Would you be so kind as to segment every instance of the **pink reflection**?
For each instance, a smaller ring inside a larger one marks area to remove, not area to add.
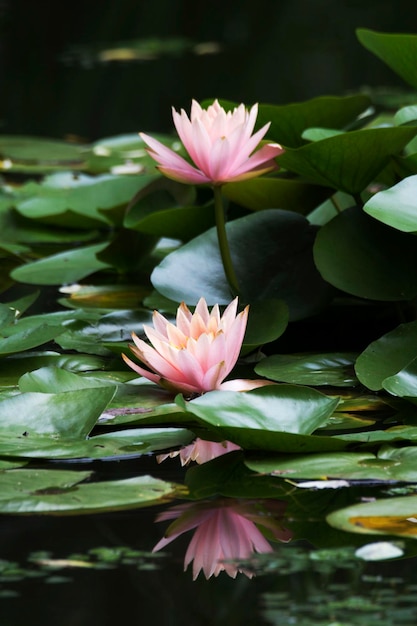
[[[292,532],[282,526],[282,519],[287,503],[273,500],[252,500],[248,501],[228,499],[182,504],[171,508],[157,516],[156,521],[175,520],[168,528],[163,538],[156,545],[152,551],[158,551],[185,532],[195,529],[184,559],[184,571],[192,561],[194,581],[202,570],[207,579],[213,575],[217,576],[222,570],[234,579],[239,572],[251,578],[253,573],[231,561],[239,562],[248,559],[255,553],[270,553],[274,550],[257,526],[263,526],[274,540],[288,542],[292,537]]]
[[[203,464],[219,456],[229,453],[229,452],[242,449],[238,445],[228,441],[218,442],[213,442],[197,438],[193,443],[178,450],[169,453],[158,455],[157,458],[158,464],[168,458],[180,457],[181,465],[184,466],[194,461],[198,464]]]

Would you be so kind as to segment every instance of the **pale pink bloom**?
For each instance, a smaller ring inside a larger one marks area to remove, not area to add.
[[[178,450],[165,454],[158,455],[157,458],[158,464],[168,458],[180,457],[181,465],[184,466],[194,461],[198,464],[203,464],[219,456],[229,453],[229,452],[242,449],[238,445],[228,441],[218,442],[213,442],[198,438],[193,443]]]
[[[173,108],[173,119],[178,134],[194,165],[191,164],[175,152],[147,134],[140,133],[141,138],[149,147],[149,153],[159,164],[158,169],[168,177],[186,184],[201,184],[208,183],[216,185],[256,177],[276,169],[277,165],[274,159],[284,151],[280,144],[267,144],[255,151],[262,139],[269,129],[270,122],[252,135],[258,112],[257,103],[248,111],[243,104],[228,112],[216,100],[206,110],[202,109],[199,103],[193,99],[190,120],[183,109],[180,114]]]
[[[193,579],[195,580],[202,569],[207,580],[212,575],[217,576],[222,570],[234,579],[239,571],[251,578],[253,574],[238,563],[251,558],[254,553],[273,553],[273,548],[258,528],[257,523],[270,530],[275,540],[287,542],[292,538],[292,533],[283,527],[277,517],[282,518],[287,503],[276,501],[238,501],[225,499],[212,502],[188,503],[174,507],[158,515],[156,521],[175,520],[169,527],[164,537],[155,546],[153,551],[158,551],[188,530],[196,529],[186,552],[184,563],[184,571],[193,560]]]
[[[238,359],[246,328],[249,306],[237,315],[238,302],[237,298],[228,305],[221,317],[218,304],[209,311],[205,299],[201,297],[193,315],[184,302],[178,307],[175,326],[155,310],[153,317],[153,328],[144,325],[144,330],[152,346],[140,339],[133,332],[132,337],[135,345],[131,347],[133,354],[153,371],[147,370],[136,364],[123,353],[122,357],[134,371],[150,380],[170,390],[190,394],[200,394],[211,390],[220,389],[223,380],[230,372]]]

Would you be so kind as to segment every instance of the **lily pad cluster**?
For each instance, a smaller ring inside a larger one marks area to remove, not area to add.
[[[183,185],[160,175],[136,133],[83,145],[36,137],[0,136],[2,182],[0,192],[0,499],[1,513],[85,513],[155,505],[175,498],[264,497],[295,501],[294,520],[323,483],[335,480],[352,487],[358,482],[417,483],[417,104],[411,105],[407,89],[417,89],[416,35],[391,35],[360,29],[357,39],[404,79],[405,106],[394,112],[374,100],[372,91],[346,96],[325,96],[287,105],[259,104],[258,128],[271,121],[267,141],[281,144],[285,150],[277,159],[279,170],[262,177],[222,185],[222,193],[227,205],[227,236],[240,290],[239,305],[251,307],[241,358],[230,377],[260,378],[272,384],[245,392],[216,390],[194,398],[174,394],[133,374],[120,357],[128,349],[132,331],[141,337],[156,308],[169,318],[183,301],[192,308],[203,296],[209,305],[226,306],[232,299],[217,240],[212,197],[208,188]],[[125,460],[187,446],[196,438],[236,443],[242,449],[186,471],[183,485],[159,479],[157,463],[152,474],[108,481],[89,470],[51,469],[50,461],[78,460],[81,464],[101,459]],[[413,494],[345,508],[340,496],[330,504],[328,523],[341,530],[412,536],[417,510]],[[159,135],[160,142],[186,157],[179,140]],[[222,107],[232,110],[237,104],[220,99]]]

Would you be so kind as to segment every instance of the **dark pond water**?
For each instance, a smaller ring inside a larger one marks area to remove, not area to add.
[[[286,525],[294,531],[294,540],[286,544],[274,543],[274,553],[254,556],[246,565],[254,576],[251,580],[241,573],[234,580],[223,573],[207,581],[201,574],[193,582],[191,570],[183,573],[184,556],[191,534],[185,535],[157,554],[152,554],[151,549],[161,537],[165,524],[155,524],[155,517],[164,507],[78,517],[4,516],[0,519],[1,554],[0,578],[1,623],[6,626],[18,626],[23,623],[52,625],[111,624],[123,621],[138,623],[145,619],[164,624],[189,624],[195,626],[214,624],[258,624],[286,626],[293,624],[325,626],[386,626],[394,624],[409,626],[415,624],[415,596],[417,589],[417,562],[412,545],[394,538],[336,532],[324,522],[324,516],[340,498],[341,491],[332,489],[333,495],[324,499],[331,504],[319,514],[316,505],[313,513],[306,511],[303,519],[287,520]],[[372,562],[358,557],[358,547],[386,540],[402,547],[408,558]],[[156,471],[154,459],[148,457],[116,464],[108,461],[100,474],[103,479]],[[346,491],[342,499],[346,504],[387,494],[387,487],[361,484]],[[184,474],[173,462],[158,468],[158,474],[162,479],[180,481]],[[320,501],[322,497],[318,490],[311,489],[311,497]]]

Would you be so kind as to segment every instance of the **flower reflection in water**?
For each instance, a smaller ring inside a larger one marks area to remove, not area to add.
[[[195,529],[184,559],[184,571],[193,560],[193,577],[194,581],[202,570],[207,579],[213,575],[217,576],[222,570],[234,579],[239,572],[251,578],[253,573],[238,564],[248,559],[255,553],[273,553],[273,548],[259,529],[258,525],[268,530],[272,539],[287,543],[292,537],[292,533],[282,525],[286,502],[271,500],[247,500],[221,499],[213,501],[203,501],[195,503],[187,503],[173,507],[157,516],[156,521],[175,520],[168,528],[163,538],[156,545],[152,551],[158,551],[182,534],[190,530]]]
[[[209,441],[199,438],[197,438],[193,443],[175,451],[157,456],[158,464],[168,458],[173,458],[179,455],[182,466],[188,465],[191,461],[195,461],[198,464],[202,464],[227,453],[242,449],[238,445],[228,441],[218,442]]]

